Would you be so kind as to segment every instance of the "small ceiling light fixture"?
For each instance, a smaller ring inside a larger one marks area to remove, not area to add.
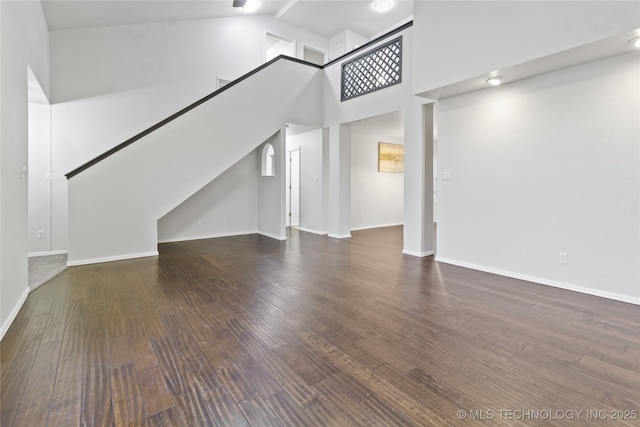
[[[254,12],[255,11],[259,8],[260,4],[257,0],[247,0],[245,4],[242,8],[243,12],[248,13]]]
[[[486,80],[486,82],[493,86],[497,86],[501,84],[504,80],[505,79],[504,76],[495,76]]]
[[[386,12],[390,10],[392,6],[392,4],[391,0],[376,0],[373,5],[374,10],[381,13]]]
[[[640,48],[640,37],[636,37],[626,42],[629,44],[633,47],[636,48]]]

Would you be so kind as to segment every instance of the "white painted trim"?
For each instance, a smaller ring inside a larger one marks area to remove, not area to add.
[[[281,8],[281,9],[277,11],[275,15],[275,19],[278,20],[291,8],[299,1],[297,0],[291,0],[286,4]]]
[[[311,229],[306,228],[302,227],[297,228],[301,231],[321,235],[326,235],[329,233],[326,231],[322,231]]]
[[[182,238],[178,238],[159,240],[158,243],[169,243],[189,241],[208,239],[218,238],[225,237],[230,237],[246,235],[254,234],[258,234],[257,230],[253,230],[249,231],[245,231],[232,233],[222,233],[209,235],[186,237]]]
[[[434,250],[423,252],[418,252],[405,249],[403,249],[402,252],[404,254],[417,257],[424,257],[431,256],[435,254]]]
[[[259,231],[256,233],[276,240],[282,241],[287,240],[286,234],[285,236],[279,236],[272,234],[260,231]]]
[[[28,285],[25,290],[9,315],[9,316],[0,329],[0,340],[1,340],[10,327],[24,303],[31,290]]]
[[[508,277],[526,281],[544,285],[581,293],[605,298],[637,305],[640,305],[640,297],[636,297],[575,285],[528,275],[516,273],[504,270],[492,268],[455,260],[439,257],[434,258],[438,262],[455,265],[471,269],[490,273]]]
[[[332,233],[328,234],[328,237],[339,239],[344,239],[353,237],[350,235],[352,234],[346,234],[342,235],[330,234]]]
[[[67,262],[67,266],[69,267],[85,265],[117,261],[133,259],[147,257],[158,256],[160,252],[156,251],[141,253],[107,257],[81,260],[69,261]]]
[[[359,227],[351,228],[351,231],[356,231],[372,229],[389,227],[396,226],[400,226],[405,225],[402,223],[392,223],[388,224],[374,225]]]
[[[65,250],[56,250],[40,252],[28,253],[28,258],[57,255],[63,255],[68,253],[68,250],[64,249]]]

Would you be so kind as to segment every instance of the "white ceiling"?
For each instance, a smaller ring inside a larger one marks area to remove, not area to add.
[[[41,0],[49,29],[56,30],[183,20],[203,19],[247,15],[238,8],[232,8],[232,0],[64,0]],[[379,13],[372,9],[373,0],[293,0],[289,1],[271,0],[260,0],[260,7],[254,14],[274,15],[279,20],[328,38],[332,37],[344,29],[348,29],[368,37],[380,34],[404,20],[410,18],[413,12],[413,2],[406,0],[393,0],[393,8],[385,13]]]
[[[380,13],[373,9],[373,0],[352,0],[348,1],[314,0],[301,0],[292,2],[292,6],[277,19],[329,38],[332,37],[344,29],[348,29],[367,37],[376,36],[391,29],[399,23],[413,15],[413,2],[405,0],[393,0],[393,6],[388,12]]]
[[[349,123],[352,132],[368,135],[376,135],[380,137],[393,138],[398,138],[402,139],[404,136],[404,114],[402,110],[393,112],[355,121]],[[294,124],[287,124],[287,135],[294,135],[314,130],[318,127]]]

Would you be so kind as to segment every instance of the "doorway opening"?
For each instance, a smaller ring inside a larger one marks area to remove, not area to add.
[[[265,36],[265,63],[275,58],[280,55],[284,55],[292,57],[295,57],[296,50],[295,47],[295,41],[267,32]]]
[[[298,148],[294,150],[287,151],[287,162],[286,185],[286,200],[287,226],[291,228],[300,228],[300,153],[301,149]]]
[[[351,135],[351,216],[350,223],[351,231],[378,228],[403,226],[404,219],[404,110],[399,110],[359,120],[350,123]]]
[[[286,149],[285,168],[286,176],[284,185],[285,207],[283,219],[288,230],[295,230],[322,235],[327,233],[326,223],[327,223],[326,208],[328,204],[328,184],[325,182],[328,176],[328,172],[324,170],[327,165],[323,135],[323,129],[307,125],[288,123],[286,129]]]
[[[28,280],[29,288],[33,291],[65,269],[67,260],[66,250],[54,250],[53,229],[53,188],[52,169],[51,106],[41,86],[30,67],[27,67],[28,143],[28,154],[27,167],[23,168],[23,178],[27,180],[28,204],[27,234],[28,248]]]
[[[303,45],[303,60],[318,65],[324,65],[327,61],[328,54],[326,51],[308,46],[309,45]]]

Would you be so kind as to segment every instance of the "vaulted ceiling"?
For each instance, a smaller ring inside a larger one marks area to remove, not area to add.
[[[246,15],[241,9],[232,7],[232,0],[46,0],[42,0],[45,16],[50,30],[56,30],[170,21],[214,18]],[[348,29],[365,36],[370,37],[390,29],[398,23],[411,17],[413,10],[413,2],[408,0],[393,0],[392,8],[384,14],[373,10],[373,0],[293,0],[289,1],[273,0],[259,0],[260,8],[252,14],[274,15],[278,20],[307,30],[327,38],[332,37],[344,29]]]

